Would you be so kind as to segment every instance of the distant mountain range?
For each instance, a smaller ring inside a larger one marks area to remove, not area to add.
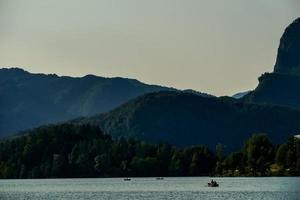
[[[148,85],[133,79],[121,78],[105,78],[92,75],[88,75],[80,78],[76,78],[64,76],[61,77],[54,74],[47,75],[43,74],[33,74],[18,68],[2,68],[0,71],[0,136],[7,135],[22,130],[38,126],[45,124],[58,122],[72,119],[81,116],[88,116],[108,111],[135,97],[151,92],[165,90],[172,91],[176,89],[153,85]]]
[[[0,137],[12,134],[22,130],[35,127],[46,124],[70,120],[74,118],[93,115],[109,111],[134,98],[144,94],[159,91],[179,91],[174,88],[146,84],[134,79],[122,78],[118,77],[114,78],[106,78],[93,75],[87,75],[83,77],[78,77],[58,76],[54,74],[34,74],[26,71],[20,68],[1,68],[0,71]],[[184,90],[185,92],[203,96],[213,96],[207,94],[198,92],[193,90]]]
[[[281,39],[274,71],[273,73],[265,73],[259,79],[259,85],[253,91],[237,95],[233,98],[229,97],[216,97],[191,90],[181,91],[171,88],[143,84],[137,80],[118,78],[105,78],[89,75],[81,78],[61,77],[54,75],[32,74],[19,69],[0,69],[0,91],[1,95],[0,104],[0,133],[8,133],[48,123],[62,121],[81,116],[86,116],[101,113],[91,117],[82,117],[68,122],[80,124],[88,123],[100,126],[104,131],[116,138],[123,137],[133,137],[153,142],[166,141],[179,146],[184,146],[194,144],[205,144],[213,148],[218,142],[227,145],[229,150],[240,148],[242,141],[246,140],[251,134],[261,132],[267,133],[275,143],[281,142],[289,135],[300,133],[300,22],[299,18],[286,28]]]

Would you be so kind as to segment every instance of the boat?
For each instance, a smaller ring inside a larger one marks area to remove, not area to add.
[[[156,177],[156,180],[164,180],[164,178],[162,177]]]
[[[122,180],[126,181],[130,181],[132,179],[130,178],[125,178]]]
[[[210,182],[208,183],[208,187],[219,187],[219,184],[215,181]]]

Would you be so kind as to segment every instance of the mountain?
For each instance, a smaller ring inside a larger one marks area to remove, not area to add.
[[[148,85],[133,79],[121,78],[105,78],[92,75],[88,75],[80,78],[76,78],[64,76],[58,76],[54,74],[44,75],[46,74],[33,74],[18,68],[1,68],[0,73],[0,136],[4,136],[18,131],[46,124],[68,120],[81,116],[86,116],[106,112],[133,98],[146,93],[163,90],[174,90],[176,89],[153,85]]]
[[[287,74],[296,75],[300,75],[300,18],[298,18],[291,24],[286,28],[280,40],[280,44],[278,50],[276,62],[274,69],[275,74],[276,73]]]
[[[282,142],[289,135],[300,132],[300,110],[292,109],[285,107],[266,105],[249,104],[240,102],[228,97],[219,98],[213,97],[204,97],[190,93],[178,92],[169,92],[158,92],[144,95],[133,100],[108,113],[87,118],[83,118],[72,121],[77,124],[90,124],[99,126],[107,133],[111,134],[114,138],[125,137],[132,137],[155,143],[162,141],[166,141],[178,146],[185,146],[197,144],[204,144],[213,149],[219,143],[225,144],[228,150],[235,150],[242,146],[242,141],[244,141],[254,133],[267,133],[272,140],[276,143]]]
[[[184,146],[196,144],[207,144],[212,148],[218,143],[222,143],[228,146],[229,149],[235,149],[241,146],[241,142],[254,133],[261,132],[267,133],[275,143],[280,143],[289,135],[299,133],[300,129],[300,28],[300,17],[287,27],[280,41],[274,72],[263,74],[259,79],[259,84],[256,89],[245,94],[238,94],[239,99],[224,97],[219,98],[200,95],[200,96],[195,93],[173,92],[162,92],[147,94],[131,101],[108,113],[89,118],[79,119],[74,122],[80,123],[89,123],[100,126],[103,130],[116,138],[121,137],[133,137],[156,143],[162,140],[167,141],[175,145]]]
[[[262,75],[259,79],[259,84],[255,90],[251,92],[242,99],[246,102],[259,103],[269,103],[293,107],[300,108],[300,41],[300,17],[293,22],[293,23],[288,26],[281,37],[279,46],[275,65],[273,73],[266,73]]]
[[[101,113],[92,117],[83,117],[71,121],[77,124],[90,124],[98,126],[105,132],[116,138],[123,137],[132,137],[155,143],[162,141],[166,141],[179,146],[186,146],[196,144],[205,144],[212,148],[219,143],[225,144],[229,150],[234,150],[242,146],[242,143],[254,133],[262,132],[268,134],[274,143],[280,143],[289,135],[296,135],[300,130],[300,86],[299,44],[300,45],[299,18],[286,28],[280,42],[274,73],[264,73],[259,79],[259,86],[240,99],[225,97],[219,98],[191,90],[179,91],[174,89],[144,84],[136,80],[120,78],[105,78],[89,75],[81,78],[61,77],[55,75],[31,74],[20,69],[0,69],[0,91],[2,95],[0,101],[0,130],[14,131],[47,123],[61,121],[80,116],[84,116]],[[124,104],[127,100],[131,100]]]

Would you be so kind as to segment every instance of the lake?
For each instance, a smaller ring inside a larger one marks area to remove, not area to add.
[[[157,180],[154,178],[132,178],[131,181],[125,181],[121,178],[106,178],[84,179],[51,179],[7,180],[0,180],[0,200],[47,200],[51,199],[60,200],[64,200],[68,199],[75,200],[117,200],[121,199],[136,200],[198,200],[202,199],[217,200],[221,199],[244,200],[256,200],[260,199],[265,200],[293,200],[300,199],[300,177],[279,177],[257,178],[216,178],[217,182],[221,185],[217,188],[213,188],[207,187],[207,183],[212,179],[208,177],[181,177],[177,178],[166,178],[163,180]]]

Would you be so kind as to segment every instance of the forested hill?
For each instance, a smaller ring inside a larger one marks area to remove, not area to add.
[[[251,134],[260,132],[267,133],[274,143],[281,143],[288,135],[292,135],[300,132],[300,110],[277,106],[250,104],[239,102],[231,98],[209,98],[196,95],[190,93],[176,92],[157,92],[155,93],[147,94],[130,101],[116,109],[105,114],[92,117],[74,120],[73,123],[84,124],[90,124],[99,126],[106,132],[110,134],[115,138],[124,137],[132,137],[155,143],[162,141],[166,141],[177,146],[185,146],[197,144],[205,144],[212,148],[219,143],[226,145],[228,150],[235,150],[241,147],[243,143]]]
[[[18,68],[1,68],[0,73],[0,136],[7,135],[22,130],[50,123],[68,120],[81,116],[86,116],[100,113],[108,111],[133,98],[146,93],[163,90],[175,90],[170,88],[153,85],[148,85],[133,79],[119,78],[105,78],[92,75],[88,75],[80,78],[76,78],[64,76],[58,76],[54,74],[44,75],[46,74],[33,74]]]

